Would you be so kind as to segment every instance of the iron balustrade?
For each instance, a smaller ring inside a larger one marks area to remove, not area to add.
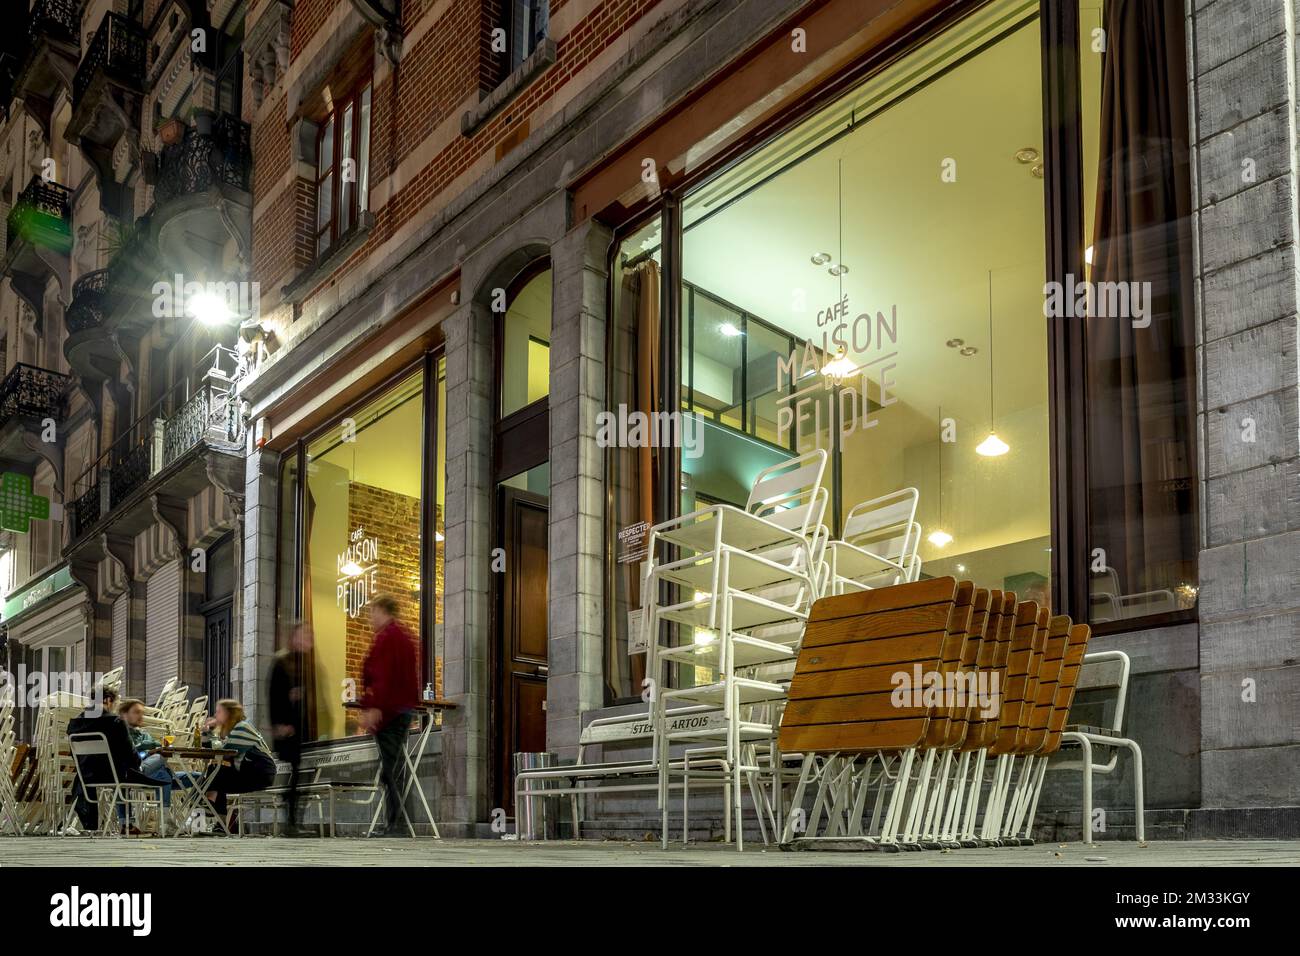
[[[70,200],[71,192],[68,187],[46,180],[37,173],[20,193],[7,218],[7,247],[12,247],[17,241],[24,240],[56,248],[65,253],[70,250],[72,242],[71,226],[72,222]]]
[[[145,68],[146,37],[139,26],[120,14],[107,12],[84,54],[73,80],[73,107],[77,108],[96,76],[100,74],[123,84],[138,88],[142,86]]]
[[[129,232],[106,268],[106,294],[117,301],[131,294],[133,290],[150,287],[159,270],[160,255],[152,234],[150,213],[140,217],[128,228]]]
[[[199,120],[195,126],[186,126],[181,143],[164,146],[161,154],[157,181],[155,185],[155,202],[159,205],[181,196],[203,193],[215,185],[228,185],[248,192],[251,166],[251,135],[249,125],[233,117],[223,114]]]
[[[244,426],[234,385],[242,371],[236,352],[223,346],[215,346],[198,364],[208,367],[198,387],[191,389],[187,381],[169,392],[140,417],[73,483],[75,497],[70,507],[72,519],[72,540],[76,540],[162,470],[208,440],[222,440],[235,445],[243,440]]]
[[[81,0],[38,0],[31,9],[28,32],[33,47],[42,38],[55,39],[78,45],[81,17]]]
[[[76,539],[99,520],[101,513],[101,498],[100,481],[94,480],[83,493],[73,500],[68,507],[68,514],[71,521],[70,535],[72,540]]]
[[[102,326],[107,309],[108,301],[107,281],[108,270],[102,269],[86,273],[73,284],[72,300],[65,313],[65,321],[69,335]]]
[[[62,412],[63,401],[71,381],[70,376],[24,363],[17,363],[0,384],[0,421],[6,421],[16,415],[43,419],[48,417],[59,418]]]

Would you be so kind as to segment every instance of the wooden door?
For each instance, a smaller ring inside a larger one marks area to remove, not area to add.
[[[548,502],[543,496],[508,487],[501,489],[501,545],[505,554],[505,569],[500,581],[501,600],[496,648],[496,683],[497,719],[494,733],[496,804],[513,815],[513,753],[546,751],[546,701],[548,662]]]

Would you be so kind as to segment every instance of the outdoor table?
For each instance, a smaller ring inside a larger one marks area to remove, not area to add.
[[[201,806],[206,807],[228,836],[230,831],[225,821],[208,799],[206,794],[221,767],[231,765],[239,752],[233,749],[201,748],[177,746],[164,746],[153,750],[149,754],[160,754],[166,759],[173,757],[189,760],[206,761],[209,766],[201,775],[201,782],[196,783],[191,779],[191,786],[173,788],[173,800],[181,799],[179,818],[183,820],[187,818],[190,811]],[[192,796],[185,792],[192,791]]]
[[[408,744],[401,749],[408,773],[403,790],[399,810],[412,837],[416,836],[413,824],[405,809],[405,801],[416,782],[418,769],[424,756],[428,740],[435,722],[434,715],[438,712],[456,708],[458,704],[444,699],[421,700],[414,709],[419,715],[422,727],[413,754]],[[432,812],[421,788],[415,787],[419,801],[428,822],[432,828],[434,838],[441,838]],[[378,824],[383,805],[382,800],[377,802],[367,834],[373,833]],[[382,787],[382,763],[376,772],[373,785],[377,788]],[[344,707],[351,709],[366,709],[358,702],[345,702]]]

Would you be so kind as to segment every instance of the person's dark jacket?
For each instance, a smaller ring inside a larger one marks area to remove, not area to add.
[[[363,707],[379,709],[382,723],[387,724],[403,713],[413,710],[421,702],[414,637],[399,622],[392,620],[376,633],[363,667],[363,679],[365,690],[361,703]]]
[[[139,771],[141,760],[132,743],[128,727],[120,717],[106,712],[93,717],[84,712],[68,722],[68,736],[83,733],[102,733],[107,741],[113,763],[116,768],[118,781],[126,781],[130,773]],[[104,756],[96,755],[79,758],[81,772],[87,783],[111,783],[114,778]]]
[[[132,744],[129,728],[120,717],[105,711],[95,715],[85,712],[70,720],[67,730],[69,735],[84,733],[103,733],[108,745],[111,757],[95,755],[78,758],[82,776],[87,784],[112,783],[114,776],[107,760],[111,759],[119,781],[151,784],[155,783],[139,773],[141,759]],[[98,815],[96,803],[86,795],[77,783],[74,787],[76,813],[84,828],[92,831],[98,827]]]
[[[273,726],[286,725],[294,728],[296,736],[301,737],[304,730],[306,690],[304,678],[306,667],[303,654],[296,651],[285,651],[275,657],[269,677],[269,711],[270,721]]]

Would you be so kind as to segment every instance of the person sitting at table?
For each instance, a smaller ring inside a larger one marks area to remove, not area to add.
[[[170,806],[171,789],[178,784],[177,776],[170,770],[164,756],[153,752],[161,748],[162,744],[143,728],[144,710],[144,703],[136,699],[128,699],[121,702],[118,708],[118,714],[126,724],[133,748],[141,759],[139,771],[142,775],[165,786],[162,792],[164,806]]]
[[[118,782],[155,785],[155,781],[141,774],[141,758],[133,746],[127,726],[115,712],[119,694],[111,688],[99,687],[83,712],[69,721],[67,735],[94,733],[102,734],[109,749],[109,755],[94,755],[77,758],[82,777],[87,784],[112,784],[115,770]],[[85,830],[96,830],[99,824],[97,804],[83,791],[79,781],[75,787],[75,811]],[[137,836],[140,831],[132,827],[127,831]],[[124,817],[124,808],[119,806],[119,817]]]
[[[276,774],[276,765],[266,741],[251,723],[246,720],[244,710],[240,702],[233,699],[223,699],[216,704],[215,715],[207,721],[208,732],[204,734],[204,746],[236,751],[233,766],[221,766],[209,786],[207,797],[219,815],[226,817],[227,794],[253,792],[269,788]]]

